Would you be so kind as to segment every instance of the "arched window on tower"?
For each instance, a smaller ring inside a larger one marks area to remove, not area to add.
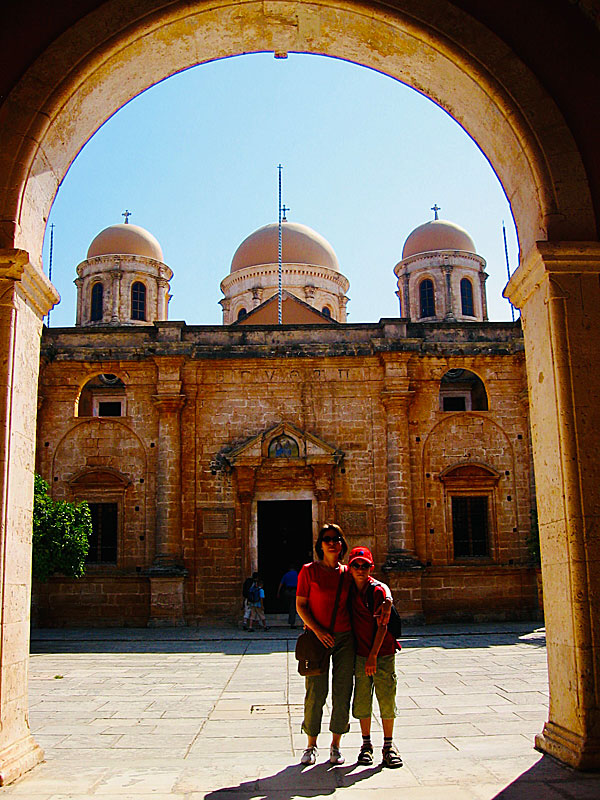
[[[242,307],[238,312],[237,317],[237,321],[241,321],[242,320],[247,316],[247,312],[245,308]]]
[[[138,281],[133,283],[131,291],[131,320],[146,320],[146,286],[141,282]]]
[[[463,278],[460,282],[461,304],[462,314],[466,316],[475,316],[474,312],[473,291],[473,286],[471,281],[467,278]]]
[[[433,281],[430,279],[424,279],[419,286],[420,308],[420,318],[435,317],[435,298]]]
[[[331,311],[329,307],[328,306],[324,306],[322,310],[322,314],[327,317],[330,318],[331,318]]]
[[[90,322],[101,321],[103,318],[103,284],[100,282],[95,282],[92,288],[91,297]]]

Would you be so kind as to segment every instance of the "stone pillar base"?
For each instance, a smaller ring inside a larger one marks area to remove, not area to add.
[[[535,737],[535,748],[539,751],[551,756],[576,769],[594,771],[600,769],[600,739],[585,738],[549,721],[545,723],[543,732]]]
[[[173,576],[156,576],[150,574],[150,615],[147,627],[180,627],[186,624],[184,616],[184,584],[185,576],[181,575]]]
[[[31,734],[27,734],[25,737],[11,744],[7,748],[0,752],[0,786],[4,786],[15,781],[21,776],[32,769],[44,760],[44,753],[42,749],[35,741]]]

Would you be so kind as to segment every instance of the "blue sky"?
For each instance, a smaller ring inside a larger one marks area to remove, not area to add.
[[[500,183],[479,148],[453,119],[423,96],[392,79],[363,67],[326,57],[291,54],[287,60],[276,60],[270,53],[224,59],[192,69],[157,84],[121,109],[94,135],[76,159],[59,190],[48,223],[54,223],[53,280],[63,299],[51,314],[52,327],[75,324],[75,269],[95,235],[107,226],[123,221],[122,211],[131,210],[130,221],[151,231],[161,243],[166,263],[174,270],[169,318],[193,324],[221,324],[220,285],[239,243],[256,228],[277,220],[277,163],[283,164],[283,201],[291,209],[287,218],[311,226],[329,240],[350,283],[349,322],[366,322],[399,315],[394,266],[401,258],[403,243],[414,227],[434,217],[430,209],[437,202],[441,216],[467,228],[488,265],[487,291],[490,320],[510,320],[510,305],[500,296],[507,279],[501,221],[506,222],[511,272],[518,264],[518,247],[511,211]],[[44,269],[48,271],[48,228],[44,250]]]

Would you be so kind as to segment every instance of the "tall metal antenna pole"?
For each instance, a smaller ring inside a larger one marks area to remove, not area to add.
[[[53,240],[54,236],[53,232],[55,226],[53,222],[50,226],[50,235],[49,258],[49,268],[48,277],[51,283],[52,277],[53,251]],[[47,315],[47,326],[50,327],[50,309]]]
[[[502,223],[505,254],[506,263],[508,279],[510,281],[511,276],[509,262],[509,258],[508,253],[506,231],[504,221]],[[512,321],[514,322],[515,320],[514,305],[509,301],[511,308]]]
[[[279,180],[279,192],[278,215],[278,324],[282,325],[282,173],[282,165],[278,164]]]

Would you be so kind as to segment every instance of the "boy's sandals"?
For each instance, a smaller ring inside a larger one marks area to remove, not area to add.
[[[318,753],[317,746],[310,746],[305,749],[300,761],[301,765],[311,765],[315,764]]]
[[[374,759],[373,753],[373,749],[372,745],[363,745],[360,750],[357,760],[357,764],[362,765],[369,766],[373,765]]]
[[[395,745],[393,744],[389,747],[383,749],[383,757],[382,762],[383,766],[390,768],[398,768],[403,766],[403,762],[401,757]]]

